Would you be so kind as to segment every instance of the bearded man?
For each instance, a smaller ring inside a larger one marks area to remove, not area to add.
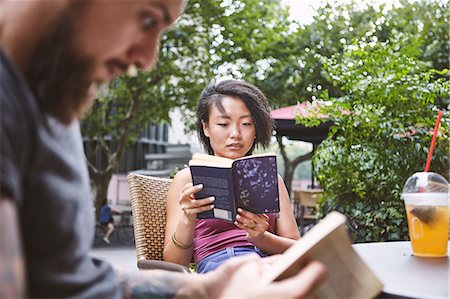
[[[183,11],[185,4],[184,0],[65,0],[53,1],[37,0],[31,1],[12,0],[0,2],[0,106],[1,110],[0,179],[0,298],[21,298],[25,297],[50,298],[74,297],[79,298],[163,297],[168,298],[176,296],[199,298],[271,296],[289,298],[307,295],[323,276],[324,267],[314,262],[294,278],[266,286],[261,285],[259,278],[263,265],[258,258],[236,259],[208,275],[186,275],[161,271],[126,273],[116,273],[107,263],[89,257],[95,224],[92,203],[89,192],[89,182],[78,121],[91,106],[97,90],[101,84],[106,83],[131,68],[149,69],[156,60],[160,36],[173,24]]]

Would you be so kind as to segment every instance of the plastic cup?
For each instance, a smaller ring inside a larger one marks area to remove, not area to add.
[[[418,172],[411,176],[406,182],[401,196],[405,203],[408,225],[409,234],[414,255],[424,257],[442,257],[447,256],[449,231],[449,186],[447,181],[440,174],[429,172]]]

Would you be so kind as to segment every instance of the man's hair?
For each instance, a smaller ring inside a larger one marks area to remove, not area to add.
[[[227,96],[241,99],[245,104],[249,110],[253,119],[256,130],[256,137],[253,146],[246,155],[250,155],[255,147],[259,145],[265,148],[269,145],[274,126],[270,113],[270,107],[267,99],[260,89],[253,85],[243,81],[237,80],[227,80],[216,83],[213,83],[207,86],[202,92],[198,102],[196,111],[197,121],[196,123],[198,136],[204,148],[210,154],[214,154],[209,138],[204,133],[202,123],[208,123],[212,107],[217,107],[223,114],[225,111],[222,103],[222,99]]]

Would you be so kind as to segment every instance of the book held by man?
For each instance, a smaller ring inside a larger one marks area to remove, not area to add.
[[[265,154],[248,156],[234,160],[205,154],[195,154],[189,163],[192,179],[194,185],[203,184],[203,189],[196,194],[196,198],[203,198],[211,196],[215,196],[214,206],[214,210],[203,212],[198,214],[198,219],[216,218],[233,222],[236,218],[237,209],[241,208],[256,214],[269,213],[279,213],[278,177],[276,159],[275,154]]]
[[[274,281],[282,280],[290,277],[298,273],[306,263],[312,260],[317,260],[323,263],[327,269],[327,275],[325,279],[314,292],[314,297],[319,298],[353,298],[364,299],[373,298],[382,291],[383,285],[371,270],[360,257],[353,248],[349,237],[345,227],[346,219],[344,215],[337,212],[331,212],[299,240],[281,255],[275,263],[270,266],[270,271],[264,274],[262,279],[268,284]]]

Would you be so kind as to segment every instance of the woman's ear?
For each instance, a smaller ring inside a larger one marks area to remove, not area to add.
[[[206,123],[202,120],[203,132],[205,136],[209,138],[210,137],[208,124]]]

